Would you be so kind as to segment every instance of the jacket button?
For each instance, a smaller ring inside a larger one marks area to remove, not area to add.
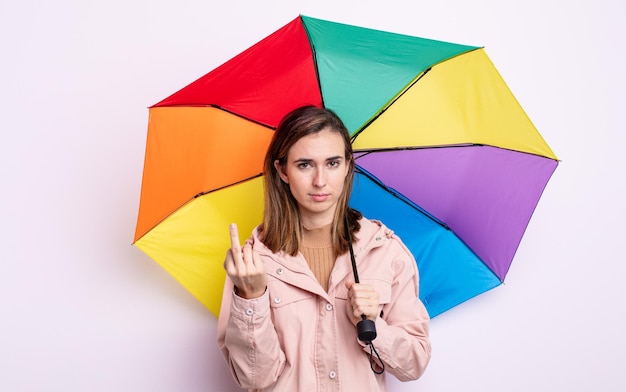
[[[276,297],[273,299],[274,303],[279,304],[281,301],[282,300],[278,297]]]
[[[248,309],[245,311],[246,315],[251,316],[253,314],[253,310],[252,309]]]
[[[276,272],[278,275],[282,275],[284,272],[285,271],[281,268],[278,268],[276,271]]]
[[[333,308],[332,304],[328,303],[327,305],[326,303],[326,309],[327,311],[331,311]]]
[[[336,377],[336,373],[333,371],[332,370],[329,374],[329,376],[332,380],[333,379]]]

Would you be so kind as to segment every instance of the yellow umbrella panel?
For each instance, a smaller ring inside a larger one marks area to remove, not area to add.
[[[218,313],[225,274],[222,267],[226,249],[231,245],[227,226],[232,222],[237,222],[243,236],[261,221],[263,205],[261,173],[265,151],[273,133],[271,129],[213,107],[155,107],[150,109],[148,137],[135,245],[156,261],[214,313]],[[249,143],[240,143],[243,137]]]
[[[262,220],[263,202],[263,181],[261,176],[248,181],[198,197],[176,211],[136,242],[135,245],[157,262],[175,278],[214,314],[218,315],[221,301],[225,272],[222,266],[226,250],[231,247],[228,227],[230,223],[237,222],[242,238],[246,238],[251,231]]]
[[[356,138],[353,145],[355,150],[370,150],[403,147],[428,147],[472,144],[477,145],[487,145],[544,156],[556,160],[557,158],[536,129],[482,48],[460,55],[436,65],[402,94]]]

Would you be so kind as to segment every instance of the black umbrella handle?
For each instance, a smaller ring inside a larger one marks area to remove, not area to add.
[[[358,339],[364,342],[370,342],[374,340],[377,335],[375,323],[374,321],[366,318],[365,315],[361,315],[362,320],[357,323]]]
[[[357,327],[358,339],[364,342],[370,342],[376,338],[377,334],[376,329],[375,322],[366,318],[366,316],[362,314],[361,316],[362,320],[357,323]],[[355,283],[359,283],[359,278],[352,244],[352,240],[349,226],[348,225],[348,220],[346,215],[345,224],[348,238],[349,248],[350,255]]]

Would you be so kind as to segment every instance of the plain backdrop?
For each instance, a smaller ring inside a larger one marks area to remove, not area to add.
[[[561,162],[536,209],[504,285],[437,317],[431,322],[433,355],[428,371],[417,382],[401,383],[390,377],[389,391],[624,391],[625,312],[625,257],[623,252],[626,186],[623,163],[625,91],[625,4],[616,0],[438,1],[305,1],[97,0],[18,1],[0,0],[0,234],[0,391],[238,391],[215,344],[216,318],[160,267],[131,244],[138,209],[147,125],[148,107],[216,67],[301,14],[329,20],[465,44],[484,46],[505,80]]]

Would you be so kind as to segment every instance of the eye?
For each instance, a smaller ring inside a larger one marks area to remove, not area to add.
[[[300,162],[297,166],[298,168],[305,169],[309,167],[310,167],[310,163],[308,162]]]
[[[339,167],[341,163],[339,160],[333,160],[328,162],[328,166],[332,168]]]

